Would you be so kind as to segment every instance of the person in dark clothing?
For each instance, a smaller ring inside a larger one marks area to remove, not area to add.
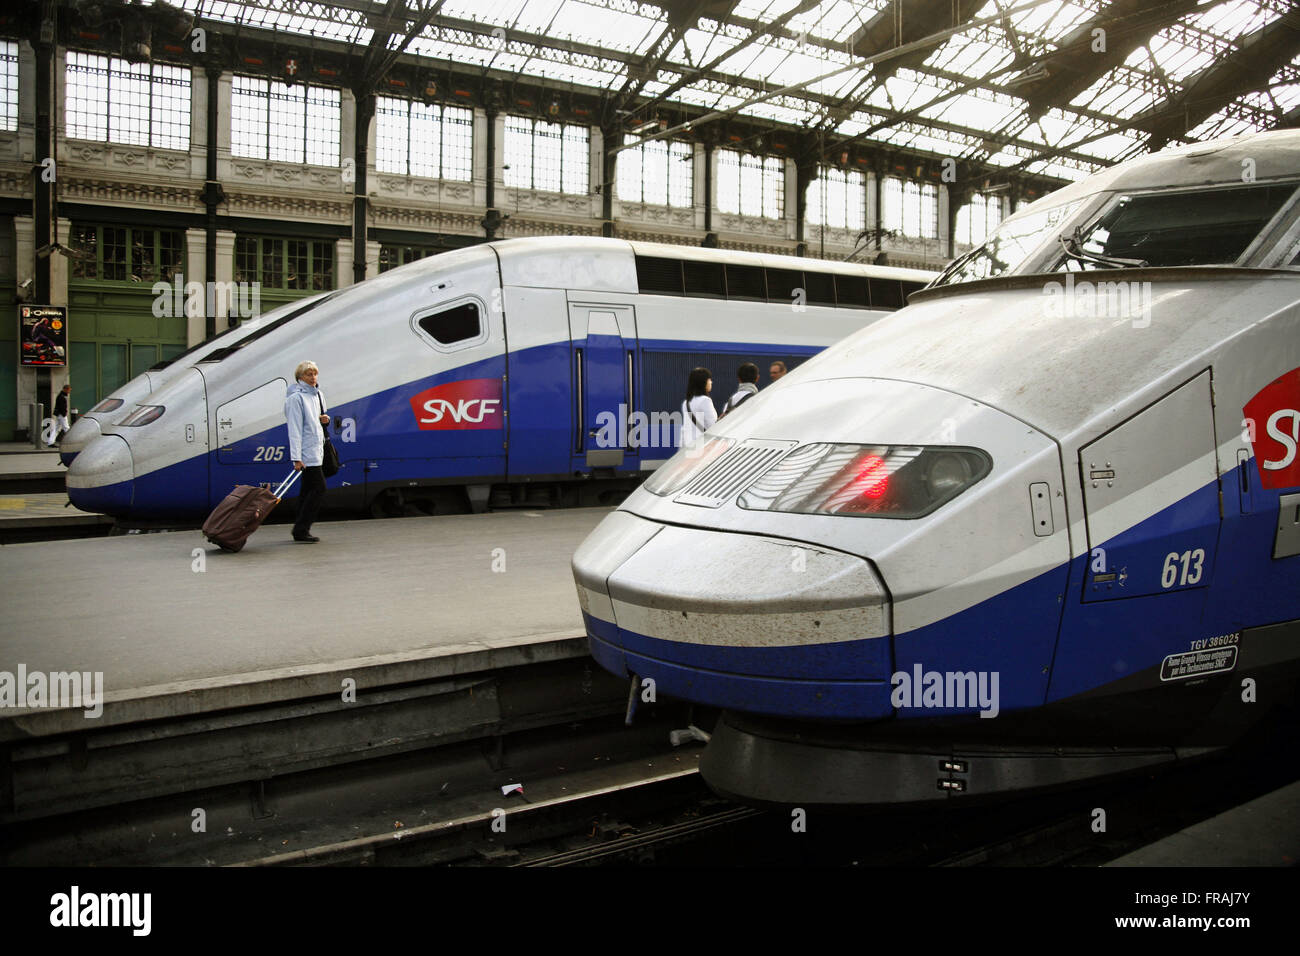
[[[55,400],[54,409],[54,415],[57,431],[53,444],[57,445],[70,426],[69,421],[69,405],[71,386],[65,384]]]
[[[297,517],[292,534],[294,541],[313,543],[321,539],[310,534],[310,529],[318,513],[326,488],[322,467],[324,448],[324,427],[330,420],[325,411],[324,399],[317,386],[318,369],[314,362],[300,363],[295,372],[295,384],[288,390],[284,408],[289,435],[290,453],[295,469],[302,472],[302,486],[299,493]]]
[[[757,383],[759,375],[758,366],[751,362],[745,362],[739,368],[737,373],[739,385],[738,389],[728,400],[720,417],[724,417],[740,405],[758,393]]]

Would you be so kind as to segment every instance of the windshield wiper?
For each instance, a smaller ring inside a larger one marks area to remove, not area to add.
[[[939,286],[947,283],[949,279],[977,254],[984,248],[982,244],[973,248],[966,253],[953,260],[933,283],[934,286]]]
[[[1070,258],[1108,268],[1141,268],[1149,266],[1149,261],[1142,259],[1132,259],[1101,255],[1085,252],[1082,247],[1081,228],[1076,228],[1072,236],[1061,236],[1058,240],[1066,255]]]

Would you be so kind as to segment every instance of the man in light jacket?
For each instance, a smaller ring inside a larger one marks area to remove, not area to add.
[[[318,369],[314,362],[306,361],[299,364],[295,371],[295,383],[287,391],[284,407],[289,436],[290,454],[295,469],[302,472],[302,486],[299,493],[296,521],[292,533],[294,541],[313,543],[321,539],[310,534],[310,528],[316,517],[326,490],[322,467],[324,448],[324,427],[329,421],[323,396],[317,387]]]

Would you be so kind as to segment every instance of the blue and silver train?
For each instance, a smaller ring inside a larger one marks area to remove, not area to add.
[[[166,381],[102,417],[68,469],[68,495],[77,507],[135,522],[200,518],[236,485],[278,482],[290,466],[282,403],[295,366],[304,359],[317,362],[342,468],[329,482],[328,504],[348,508],[462,510],[500,503],[556,500],[580,487],[584,502],[613,495],[596,489],[630,486],[676,451],[670,415],[682,402],[688,371],[699,364],[711,368],[718,405],[732,392],[739,364],[780,359],[792,366],[894,309],[935,276],[921,271],[604,239],[542,238],[495,242],[437,255],[292,307],[208,344],[171,369]]]
[[[102,434],[102,426],[124,416],[123,409],[133,409],[135,405],[144,402],[150,394],[215,351],[233,344],[241,338],[253,333],[265,323],[275,322],[284,315],[315,303],[323,294],[309,297],[284,305],[226,330],[172,358],[161,361],[108,395],[76,420],[64,435],[59,444],[60,460],[68,466],[84,447]]]
[[[1146,768],[1221,749],[1295,689],[1300,652],[1300,130],[1195,145],[1134,160],[1058,191],[1019,212],[903,309],[822,353],[727,417],[664,465],[583,542],[572,563],[593,656],[607,669],[661,695],[723,709],[701,764],[706,781],[719,792],[759,804],[919,804],[1039,789]]]

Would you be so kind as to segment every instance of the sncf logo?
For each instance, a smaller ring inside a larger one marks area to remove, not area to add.
[[[1300,369],[1294,369],[1275,380],[1258,393],[1243,409],[1248,425],[1248,434],[1253,434],[1252,444],[1263,487],[1267,489],[1280,489],[1300,486],[1300,373]]]
[[[500,379],[473,379],[437,385],[412,397],[410,403],[420,430],[448,430],[499,429],[503,427],[501,408],[502,385]]]

